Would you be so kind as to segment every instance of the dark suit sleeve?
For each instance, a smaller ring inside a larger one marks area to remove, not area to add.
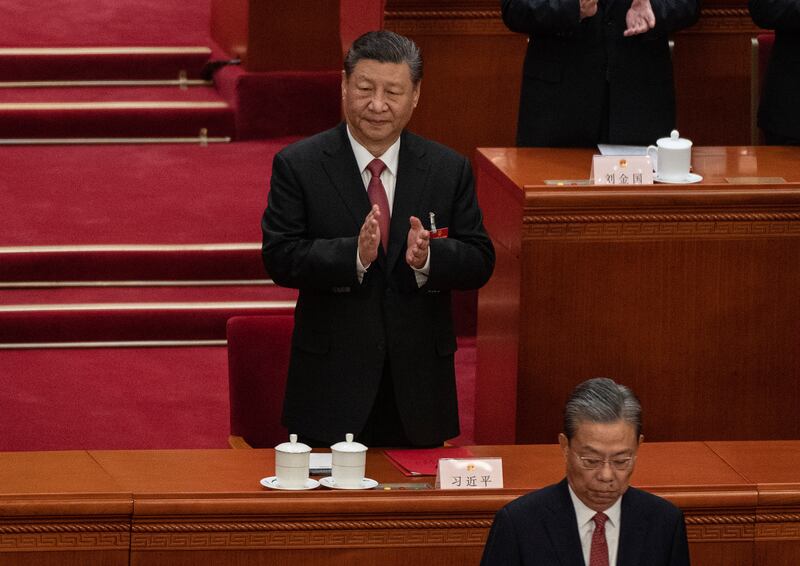
[[[795,0],[749,0],[749,10],[754,22],[761,28],[791,31],[800,31],[800,3]]]
[[[521,560],[519,552],[519,545],[511,518],[506,508],[502,508],[497,513],[489,533],[480,564],[482,566],[512,566],[521,565]]]
[[[672,543],[670,562],[670,566],[690,566],[690,561],[687,536],[684,517],[682,512],[680,512],[677,520]]]
[[[449,234],[447,238],[432,239],[430,244],[431,254],[430,271],[425,289],[476,289],[481,287],[487,282],[493,271],[495,258],[493,245],[483,226],[481,212],[478,206],[470,163],[466,158],[461,157],[460,170],[450,214]]]
[[[268,204],[262,219],[262,256],[267,272],[277,284],[288,287],[327,290],[333,287],[358,285],[356,264],[357,236],[343,234],[339,237],[316,237],[310,230],[309,208],[305,200],[315,196],[308,193],[314,187],[302,187],[291,164],[280,153],[274,157]]]
[[[580,24],[580,5],[579,0],[565,0],[561,1],[543,0],[502,0],[501,6],[503,21],[510,30],[527,34],[550,35],[568,31],[577,28]]]

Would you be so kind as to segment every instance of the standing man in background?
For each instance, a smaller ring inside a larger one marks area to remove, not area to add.
[[[673,75],[668,35],[695,23],[699,15],[699,0],[502,0],[502,18],[510,30],[530,35],[524,64],[517,133],[517,146],[556,147],[592,147],[599,143],[649,145],[676,127]]]
[[[360,442],[375,446],[436,446],[459,434],[454,362],[456,344],[451,309],[450,289],[475,289],[486,283],[494,269],[494,249],[481,221],[469,160],[445,147],[404,130],[419,100],[423,65],[419,49],[410,39],[387,31],[370,32],[356,39],[345,58],[341,90],[346,123],[285,148],[274,158],[270,193],[262,221],[264,265],[277,284],[300,289],[283,416],[284,425],[312,445],[327,446],[352,431]]]
[[[640,403],[630,389],[607,378],[595,378],[578,385],[565,406],[564,432],[559,435],[559,443],[566,463],[566,478],[560,482],[516,499],[497,512],[485,547],[480,566],[689,566],[688,544],[683,513],[668,501],[630,486],[639,446],[643,440]]]
[[[765,140],[768,145],[800,145],[800,108],[795,97],[800,93],[800,0],[749,0],[749,10],[755,24],[763,28],[775,30],[775,41],[768,66],[758,112],[758,125],[764,131]]]

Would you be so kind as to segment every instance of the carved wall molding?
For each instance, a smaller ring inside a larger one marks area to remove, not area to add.
[[[485,542],[489,526],[479,528],[439,529],[329,530],[276,531],[216,532],[133,533],[131,540],[131,548],[139,550],[254,548],[271,547],[275,548],[388,547],[423,546],[482,546]]]
[[[738,514],[736,515],[685,515],[685,522],[687,525],[731,525],[754,524],[756,520],[754,515],[750,514]]]
[[[400,34],[415,37],[430,35],[434,36],[449,35],[515,35],[505,27],[498,13],[495,17],[469,17],[461,13],[451,13],[450,17],[430,18],[426,17],[412,18],[392,18],[387,14],[385,21],[385,28]]]
[[[243,521],[206,523],[202,522],[194,523],[134,523],[131,530],[135,533],[156,533],[173,532],[177,533],[212,532],[277,531],[351,530],[414,529],[478,529],[491,527],[492,519],[464,520],[386,520],[364,521],[321,521],[289,522],[253,522]]]
[[[800,236],[800,213],[788,212],[767,213],[726,213],[644,214],[534,215],[524,217],[523,235],[526,239],[571,238],[581,239],[624,238],[656,238],[673,237],[680,238],[747,237],[762,237]]]
[[[757,520],[756,537],[760,539],[800,540],[800,513],[758,513]]]
[[[60,550],[64,549],[72,551],[101,550],[127,550],[130,546],[130,536],[126,529],[126,532],[99,533],[81,532],[20,533],[16,534],[0,534],[0,552],[43,550]]]
[[[0,534],[61,533],[109,532],[122,532],[127,533],[130,529],[130,523],[127,521],[123,522],[94,523],[79,524],[73,523],[40,523],[18,524],[0,524]]]
[[[701,9],[701,18],[706,17],[712,18],[715,17],[744,17],[749,19],[750,17],[748,9],[744,8],[709,8],[707,9]]]
[[[385,11],[385,19],[501,19],[501,12],[498,10],[433,10],[429,11],[423,10],[398,10],[394,11]]]
[[[753,35],[757,34],[760,30],[753,22],[746,8],[710,8],[701,10],[701,17],[695,25],[678,33],[678,38],[682,35],[705,34],[742,34]],[[681,40],[676,39],[676,42]]]
[[[752,540],[755,534],[755,516],[751,514],[719,515],[695,515],[687,514],[685,518],[688,540],[693,541],[711,541]]]

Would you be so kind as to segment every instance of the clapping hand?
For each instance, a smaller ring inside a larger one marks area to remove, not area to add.
[[[633,0],[631,6],[626,15],[626,20],[627,28],[622,35],[628,37],[644,33],[655,27],[656,23],[656,19],[649,0]]]

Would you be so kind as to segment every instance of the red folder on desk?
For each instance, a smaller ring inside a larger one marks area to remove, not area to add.
[[[426,475],[435,476],[437,471],[438,461],[442,458],[468,458],[473,455],[468,449],[457,447],[442,447],[444,448],[420,449],[399,449],[385,450],[384,452],[388,459],[406,476],[413,476]]]

